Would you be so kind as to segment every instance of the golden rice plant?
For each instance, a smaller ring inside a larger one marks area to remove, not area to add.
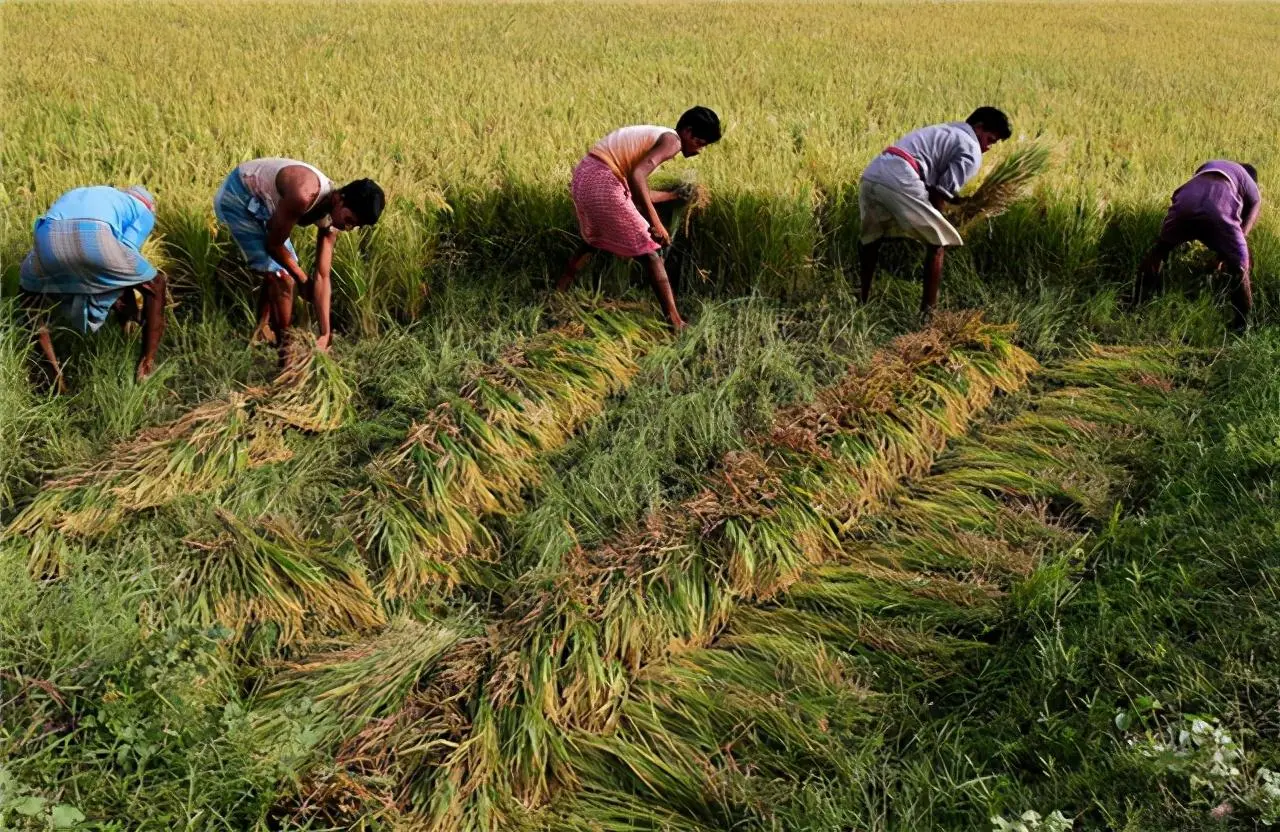
[[[1035,179],[1047,171],[1050,164],[1051,155],[1048,147],[1038,143],[1016,144],[990,171],[975,190],[961,201],[948,207],[947,216],[958,228],[963,228],[983,219],[989,219],[1003,213],[1017,201],[1027,196]]]

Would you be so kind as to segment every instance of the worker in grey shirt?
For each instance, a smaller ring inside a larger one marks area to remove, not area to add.
[[[882,242],[887,238],[903,238],[921,241],[926,247],[921,312],[927,315],[937,302],[945,248],[964,245],[959,232],[941,213],[943,202],[959,202],[958,191],[979,172],[983,153],[994,144],[1011,136],[1010,122],[1004,113],[992,107],[980,107],[964,122],[940,124],[916,130],[889,147],[864,170],[860,183],[861,246],[859,252],[861,280],[860,297],[864,303],[868,300]]]

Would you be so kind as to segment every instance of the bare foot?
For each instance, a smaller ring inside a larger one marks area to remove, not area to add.
[[[275,333],[268,322],[262,322],[251,336],[250,345],[253,346],[262,343],[273,345],[277,345],[277,338]]]

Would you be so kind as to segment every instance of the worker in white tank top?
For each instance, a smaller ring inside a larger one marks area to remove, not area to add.
[[[319,183],[318,197],[312,204],[307,206],[308,211],[315,208],[317,203],[329,195],[333,189],[332,182],[317,168],[307,163],[285,158],[262,158],[245,162],[238,166],[237,170],[243,183],[248,191],[260,200],[263,206],[273,216],[282,197],[277,184],[277,179],[282,170],[291,167],[299,167],[311,172]],[[318,227],[327,227],[331,219],[327,215],[314,223]]]
[[[284,333],[291,323],[295,283],[315,310],[318,328],[317,347],[327,351],[331,341],[330,314],[330,269],[337,232],[377,222],[386,201],[378,184],[366,178],[336,189],[327,176],[310,164],[286,158],[263,158],[244,162],[229,174],[213,201],[218,218],[229,227],[251,269],[264,275],[255,337],[276,342],[283,351]],[[301,268],[289,237],[297,226],[315,226],[317,230],[316,259],[312,277]]]

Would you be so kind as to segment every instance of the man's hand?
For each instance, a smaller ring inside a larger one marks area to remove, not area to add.
[[[316,348],[319,352],[327,354],[329,353],[331,346],[331,334],[324,334],[326,335],[319,336],[316,341]]]
[[[651,238],[661,246],[665,247],[671,245],[671,239],[670,234],[660,222],[650,227],[650,232]]]
[[[143,357],[138,364],[135,377],[137,383],[142,383],[154,373],[154,360],[150,357]]]

